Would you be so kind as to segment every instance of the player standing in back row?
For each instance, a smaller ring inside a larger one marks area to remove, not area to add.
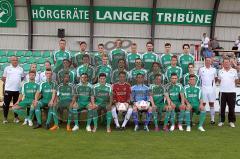
[[[179,66],[181,67],[183,71],[183,75],[187,73],[188,73],[188,65],[189,63],[193,63],[194,65],[194,57],[190,54],[189,49],[190,49],[190,45],[188,44],[183,44],[183,54],[180,55],[178,61]]]
[[[153,62],[157,62],[160,63],[159,58],[157,54],[153,52],[154,46],[152,42],[150,40],[149,43],[148,41],[146,45],[147,51],[148,52],[145,52],[142,56],[142,60],[144,65],[144,69],[147,69],[145,70],[150,71],[152,66]]]
[[[112,70],[118,69],[117,68],[118,64],[118,60],[121,59],[125,59],[127,54],[126,51],[121,48],[122,46],[122,40],[118,39],[115,41],[115,46],[116,48],[112,50],[109,54],[110,62],[111,62]]]

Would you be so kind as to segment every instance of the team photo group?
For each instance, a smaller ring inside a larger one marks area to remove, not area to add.
[[[59,50],[52,52],[52,60],[46,61],[44,65],[44,71],[38,73],[36,64],[31,64],[30,72],[24,72],[22,67],[18,63],[18,57],[12,56],[10,60],[11,64],[5,68],[2,79],[4,83],[3,123],[7,125],[8,119],[9,105],[13,99],[12,111],[14,112],[14,123],[20,123],[20,118],[23,122],[22,125],[32,126],[34,129],[45,128],[51,131],[57,131],[62,124],[66,122],[66,130],[70,132],[79,130],[81,124],[86,125],[86,131],[91,132],[96,132],[99,125],[100,119],[104,119],[104,123],[106,126],[106,131],[131,129],[128,123],[130,121],[134,123],[134,131],[144,130],[149,132],[153,126],[153,131],[163,131],[168,132],[176,130],[190,132],[192,127],[205,132],[204,124],[216,124],[220,127],[224,126],[226,104],[228,107],[228,125],[233,128],[235,127],[236,118],[235,114],[236,92],[236,85],[239,81],[236,69],[231,67],[231,60],[226,57],[222,59],[222,67],[218,70],[213,67],[213,61],[212,57],[204,57],[204,65],[196,70],[194,57],[190,52],[190,44],[182,44],[182,53],[176,54],[172,54],[171,43],[166,43],[161,47],[165,47],[165,52],[161,54],[154,53],[154,46],[152,42],[147,42],[145,53],[138,53],[137,44],[132,42],[129,53],[122,48],[122,40],[118,39],[115,42],[115,48],[107,53],[103,44],[98,44],[98,52],[94,54],[86,52],[87,44],[85,41],[80,42],[80,51],[74,54],[66,49],[67,40],[59,39]],[[215,119],[215,112],[214,103],[216,100],[216,83],[220,85],[219,102],[220,107],[219,114],[219,118]],[[210,117],[210,123],[205,123],[206,115],[206,107],[209,107]],[[198,123],[193,126],[192,119],[196,115],[198,119]],[[45,110],[46,121],[42,117]]]

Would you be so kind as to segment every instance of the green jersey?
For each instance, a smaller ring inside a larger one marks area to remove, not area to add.
[[[109,83],[111,82],[112,72],[112,67],[109,65],[101,65],[97,67],[96,72],[97,78],[101,73],[105,73],[106,75],[106,82]]]
[[[58,73],[57,80],[58,84],[64,83],[63,82],[63,81],[65,73],[68,73],[70,77],[70,81],[69,82],[73,84],[76,83],[76,72],[73,70],[67,70],[61,69]]]
[[[148,75],[148,85],[153,84],[155,79],[155,75],[160,74],[161,74],[161,83],[164,84],[165,83],[164,79],[165,81],[165,77],[163,73],[162,75],[160,71],[158,72],[150,72]]]
[[[182,68],[178,66],[172,67],[174,66],[169,66],[166,71],[165,74],[165,75],[167,82],[170,82],[171,76],[172,73],[176,73],[178,77],[178,80],[179,82],[182,77]]]
[[[63,60],[66,59],[67,59],[71,61],[71,53],[69,51],[65,50],[66,51],[60,50],[56,51],[55,51],[52,56],[53,56],[53,60],[56,62],[54,66],[54,72],[58,72],[59,70],[63,68]]]
[[[21,93],[24,97],[24,99],[28,99],[33,100],[35,99],[35,94],[39,88],[39,85],[37,83],[33,82],[27,82],[23,83],[23,84],[21,88]]]
[[[137,74],[141,74],[145,76],[144,77],[145,81],[147,81],[147,70],[143,69],[144,68],[140,69],[135,68],[133,69],[129,72],[129,77],[128,75],[129,79],[129,83],[130,81],[131,85],[135,85],[136,83],[136,78]]]
[[[189,78],[190,74],[188,73],[186,73],[183,77],[183,85],[185,86],[189,84]],[[197,74],[194,74],[195,78],[196,86],[200,86],[200,82],[199,77]]]
[[[181,103],[180,93],[183,93],[184,95],[184,90],[181,84],[180,83],[174,84],[170,83],[166,85],[166,95],[169,96],[169,97],[174,104]]]
[[[186,98],[193,108],[194,107],[199,107],[200,103],[200,101],[202,98],[202,93],[200,87],[196,86],[192,86],[188,85],[184,87],[185,98]]]
[[[158,62],[159,63],[160,62],[159,59],[158,55],[155,53],[151,52],[147,52],[142,55],[142,60],[144,64],[144,68],[148,71],[151,71],[152,66],[153,62]]]
[[[102,65],[102,54],[98,52],[94,55],[93,59],[94,61],[94,66],[96,67],[100,65]]]
[[[166,72],[167,67],[171,65],[171,62],[172,54],[168,53],[165,53],[161,55],[160,58],[160,62],[163,69],[163,72]]]
[[[50,101],[52,97],[53,93],[53,92],[56,88],[56,83],[53,81],[49,81],[51,82],[45,81],[47,82],[42,82],[39,87],[39,90],[38,90],[41,94],[43,98],[43,100]]]
[[[64,84],[65,83],[60,83],[62,84],[58,85],[57,90],[57,95],[60,100],[71,100],[74,94],[74,85],[70,83]]]
[[[189,63],[193,63],[194,65],[194,57],[190,54],[181,54],[179,57],[178,61],[179,65],[182,69],[183,70],[183,74],[189,73],[188,72],[188,65]]]
[[[77,102],[78,102],[80,106],[87,106],[90,102],[91,101],[91,97],[93,94],[93,86],[89,83],[86,84],[80,83],[76,85],[75,88],[75,93],[77,97]]]
[[[83,59],[82,59],[84,54],[88,54],[91,62],[91,58],[88,52],[79,52],[77,53],[76,53],[73,59],[73,62],[76,67],[77,67],[83,64]]]
[[[119,69],[117,69],[113,71],[111,80],[113,84],[119,82],[119,71],[120,73]],[[128,79],[128,73],[125,69],[122,71],[126,73],[126,82]]]
[[[88,76],[89,82],[92,83],[93,83],[93,81],[95,77],[95,70],[93,66],[85,64],[80,65],[77,69],[77,77],[79,77],[82,75],[80,74],[86,73]]]
[[[135,66],[135,59],[140,58],[141,58],[141,55],[138,53],[128,53],[127,56],[126,61],[127,67],[129,71],[133,69]]]
[[[109,54],[109,56],[111,63],[112,69],[114,70],[118,68],[118,60],[121,59],[126,59],[126,54],[127,54],[125,50],[119,48],[115,48],[117,49],[113,49]]]
[[[94,85],[93,88],[93,94],[95,98],[95,104],[102,107],[106,107],[107,103],[108,105],[110,101],[110,96],[112,96],[112,90],[111,85],[106,83],[105,85],[100,85],[102,84],[98,83]]]
[[[154,102],[156,106],[162,106],[164,105],[164,101],[165,89],[163,86],[164,85],[160,85],[152,84],[150,86],[150,93],[153,98]]]

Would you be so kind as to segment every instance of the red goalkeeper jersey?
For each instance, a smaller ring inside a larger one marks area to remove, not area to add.
[[[129,85],[128,83],[120,84],[119,82],[114,84],[113,85],[113,101],[115,102],[119,102],[123,103],[128,102],[130,101],[131,89],[130,83]]]

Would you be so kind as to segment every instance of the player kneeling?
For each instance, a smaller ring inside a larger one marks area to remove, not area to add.
[[[133,86],[132,86],[131,90],[132,94],[131,95],[132,101],[134,104],[133,108],[133,112],[132,114],[135,125],[134,131],[137,131],[139,128],[139,122],[138,115],[138,111],[145,112],[146,112],[146,119],[144,125],[144,130],[148,132],[149,131],[148,126],[149,123],[152,115],[152,107],[150,107],[149,96],[149,89],[146,85],[142,84],[144,83],[144,75],[142,74],[137,74],[136,79],[137,84]]]
[[[21,93],[19,97],[17,102],[15,103],[13,107],[13,111],[19,115],[19,116],[23,116],[25,119],[23,125],[29,124],[27,125],[32,126],[33,126],[32,118],[34,113],[34,107],[32,106],[32,102],[33,102],[35,97],[35,93],[37,92],[39,86],[35,81],[36,72],[34,71],[30,71],[29,74],[29,82],[25,82],[22,86],[21,91]],[[28,117],[27,114],[26,109],[29,108],[30,106],[30,110],[29,115]]]
[[[113,101],[112,114],[117,130],[118,129],[120,128],[124,130],[126,125],[132,114],[132,107],[128,104],[130,104],[130,100],[131,88],[130,84],[126,83],[126,72],[119,72],[119,82],[112,85],[113,93]],[[121,126],[121,128],[118,120],[118,116],[117,111],[120,112],[127,112],[125,116],[124,120]]]
[[[203,123],[204,123],[206,117],[206,113],[204,105],[203,106],[202,93],[200,87],[196,86],[195,84],[196,82],[195,77],[194,75],[190,75],[189,78],[189,85],[185,86],[184,91],[185,89],[185,101],[187,105],[185,114],[187,127],[186,131],[191,131],[191,115],[190,113],[191,111],[197,114],[198,116],[200,113],[200,116],[198,128],[201,131],[205,131],[203,127]]]
[[[90,107],[91,107],[91,102],[90,104],[92,93],[92,86],[88,81],[88,77],[87,73],[82,73],[80,77],[80,83],[75,86],[75,94],[72,99],[72,103],[70,105],[68,117],[67,126],[67,131],[75,131],[79,130],[79,121],[78,123],[79,114],[83,109],[88,110],[87,115],[87,124],[86,129],[87,131],[91,131],[91,126],[90,128],[91,121],[91,117],[89,116],[93,115],[93,113]],[[73,117],[74,121],[74,127],[71,129],[70,125]],[[93,131],[96,129],[95,127]]]

